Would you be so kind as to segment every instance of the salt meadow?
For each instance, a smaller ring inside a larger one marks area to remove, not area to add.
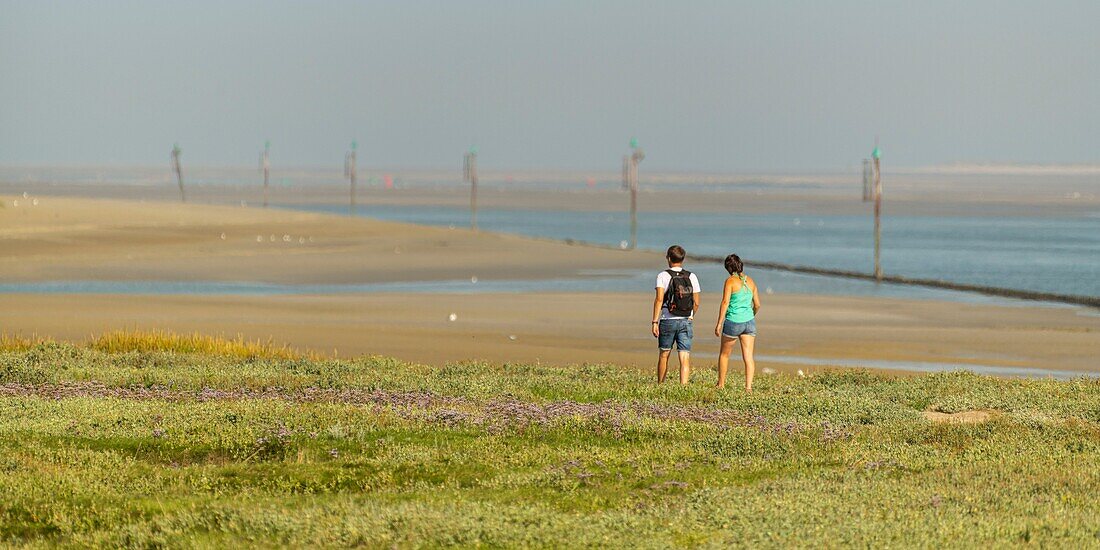
[[[376,357],[336,362],[257,343],[155,334],[117,333],[79,345],[7,339],[0,348],[0,541],[12,546],[513,546],[568,547],[767,546],[1000,546],[1022,544],[1077,547],[1100,545],[1100,380],[1007,380],[960,373],[891,378],[858,371],[758,377],[756,395],[712,389],[714,373],[704,370],[690,387],[654,386],[646,373],[610,364],[563,368],[526,364],[457,363],[435,368]]]

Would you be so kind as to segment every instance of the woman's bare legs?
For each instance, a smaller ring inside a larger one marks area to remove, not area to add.
[[[751,393],[755,367],[754,356],[753,358],[755,335],[742,334],[739,337],[741,345],[742,355],[745,366],[746,384],[746,392]],[[723,341],[723,350],[725,345]]]
[[[717,388],[724,388],[728,367],[729,359],[734,345],[738,339],[729,337],[723,335],[721,339],[721,345],[718,363],[718,379]]]

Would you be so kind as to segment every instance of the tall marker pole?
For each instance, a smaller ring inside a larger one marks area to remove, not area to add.
[[[630,170],[630,159],[629,155],[624,155],[622,158],[621,188],[624,191],[628,191],[630,186],[629,172]]]
[[[638,165],[645,157],[644,151],[638,147],[638,143],[636,138],[632,138],[630,142],[632,153],[629,158],[629,163],[627,172],[630,190],[630,220],[631,222],[630,249],[637,249],[637,196],[639,184],[638,177]]]
[[[876,142],[876,146],[872,152],[874,172],[874,276],[877,282],[881,282],[883,278],[883,274],[880,257],[881,243],[881,210],[883,189],[880,164],[881,152]]]
[[[181,202],[186,202],[182,173],[181,161],[180,158],[182,151],[177,142],[173,147],[171,154],[173,168],[176,173],[181,198]]]
[[[477,214],[477,188],[478,184],[477,161],[478,149],[472,146],[464,158],[464,181],[470,182],[471,188],[470,202],[471,216],[471,227],[474,231],[478,231]]]
[[[270,167],[269,157],[270,141],[265,141],[265,146],[260,159],[261,169],[263,173],[263,207],[267,208],[268,204],[269,175]]]
[[[863,159],[862,164],[863,191],[862,198],[862,202],[869,202],[873,200],[873,167],[871,159]]]
[[[350,196],[349,211],[354,216],[356,209],[356,196],[357,174],[356,158],[357,142],[353,140],[351,144],[351,151],[346,154],[345,161],[345,176],[349,178],[350,184]]]
[[[630,249],[636,249],[637,245],[637,195],[638,187],[636,175],[637,166],[632,158],[629,171],[630,191]]]

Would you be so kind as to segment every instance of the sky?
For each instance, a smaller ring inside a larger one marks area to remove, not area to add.
[[[617,170],[633,136],[645,150],[648,170],[730,173],[841,170],[858,165],[880,138],[884,162],[910,167],[963,162],[1100,164],[1100,1],[952,1],[639,1],[418,0],[345,2],[221,1],[0,1],[0,165],[157,165],[166,163],[173,142],[181,145],[185,162],[203,166],[253,166],[265,141],[270,140],[273,166],[341,166],[351,140],[358,140],[360,166],[435,168],[461,166],[463,152],[477,145],[482,169]]]

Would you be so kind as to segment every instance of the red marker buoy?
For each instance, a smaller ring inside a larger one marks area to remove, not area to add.
[[[385,189],[393,189],[394,187],[393,180],[393,176],[389,174],[383,175]]]

